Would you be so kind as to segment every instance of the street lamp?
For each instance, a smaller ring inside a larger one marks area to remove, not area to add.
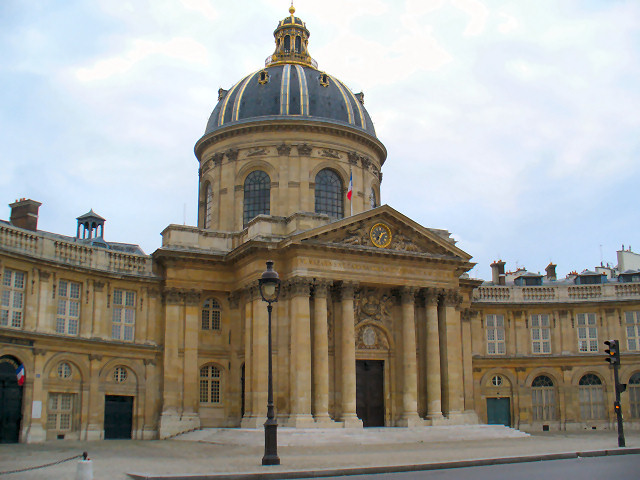
[[[274,262],[270,260],[266,262],[267,270],[264,272],[259,280],[259,288],[262,300],[268,303],[267,309],[268,313],[268,389],[267,412],[267,419],[264,424],[265,436],[265,448],[264,455],[262,459],[262,465],[280,465],[280,460],[277,454],[277,422],[274,415],[273,392],[272,365],[272,340],[271,325],[272,303],[277,302],[280,289],[280,280],[278,274],[273,268]]]

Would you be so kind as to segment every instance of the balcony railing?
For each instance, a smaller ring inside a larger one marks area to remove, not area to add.
[[[28,257],[46,260],[51,260],[55,262],[109,272],[149,277],[153,276],[152,265],[152,260],[150,256],[125,253],[103,248],[95,247],[58,238],[54,238],[8,225],[0,225],[0,252],[7,251],[24,255]]]
[[[549,302],[554,303],[584,301],[610,301],[624,299],[640,299],[640,283],[620,284],[612,283],[597,285],[563,285],[521,287],[517,286],[480,286],[475,289],[473,295],[473,301],[477,303],[540,303]]]

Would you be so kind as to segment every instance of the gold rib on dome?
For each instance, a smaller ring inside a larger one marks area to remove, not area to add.
[[[265,67],[290,63],[305,65],[317,68],[317,62],[308,54],[308,41],[310,34],[304,22],[298,17],[294,17],[295,9],[293,2],[289,10],[290,16],[286,17],[278,23],[278,25],[274,32],[276,47],[274,53],[265,59]]]

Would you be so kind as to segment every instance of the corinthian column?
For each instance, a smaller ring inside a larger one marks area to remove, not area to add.
[[[460,313],[456,308],[459,302],[459,297],[456,291],[448,291],[444,297],[444,321],[446,344],[446,381],[445,388],[447,392],[448,403],[448,410],[447,414],[450,419],[452,415],[463,413],[464,405],[463,367],[461,346],[462,342]]]
[[[329,282],[323,281],[319,281],[315,283],[314,294],[313,351],[313,370],[312,374],[313,382],[313,405],[312,412],[317,423],[326,423],[330,421],[328,410],[329,386],[328,332],[327,303],[327,298]]]
[[[354,300],[354,291],[355,285],[352,283],[344,283],[341,290],[342,323],[341,327],[341,366],[342,374],[341,378],[342,412],[342,420],[346,428],[362,427],[362,421],[357,417],[356,410],[356,378],[355,357]]]
[[[426,314],[426,367],[427,407],[427,418],[431,420],[442,419],[441,393],[440,352],[438,321],[438,297],[437,292],[433,289],[428,289],[425,296]]]
[[[291,364],[293,368],[292,381],[292,406],[288,426],[297,427],[311,426],[314,422],[311,413],[311,368],[310,317],[310,285],[309,280],[302,278],[294,278],[289,282],[290,294],[292,339],[291,346]]]
[[[401,291],[402,317],[402,370],[403,384],[402,399],[403,411],[400,419],[398,423],[399,426],[414,426],[421,422],[417,412],[417,392],[416,351],[415,326],[415,303],[414,305],[415,291],[413,288],[404,287]]]

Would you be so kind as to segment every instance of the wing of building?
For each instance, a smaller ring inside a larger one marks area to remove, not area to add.
[[[12,204],[10,221],[0,221],[0,399],[0,441],[38,442],[46,439],[163,438],[201,427],[262,427],[267,410],[268,314],[257,284],[268,260],[273,260],[282,284],[273,311],[273,372],[275,404],[279,425],[297,427],[423,426],[486,422],[532,429],[608,428],[613,424],[611,376],[602,352],[604,339],[620,338],[623,348],[622,380],[630,384],[623,410],[633,423],[640,417],[640,274],[609,275],[591,271],[563,281],[532,274],[507,275],[498,261],[492,283],[468,278],[472,257],[457,247],[447,231],[423,227],[380,201],[381,173],[387,153],[364,106],[364,94],[354,93],[337,78],[319,69],[308,50],[309,30],[292,8],[274,31],[276,49],[261,67],[220,93],[204,133],[194,146],[199,168],[198,226],[169,225],[162,233],[162,247],[148,256],[136,245],[105,241],[105,220],[92,210],[79,218],[75,237],[37,230],[39,203],[25,198]],[[19,385],[15,371],[24,366],[24,383]]]

